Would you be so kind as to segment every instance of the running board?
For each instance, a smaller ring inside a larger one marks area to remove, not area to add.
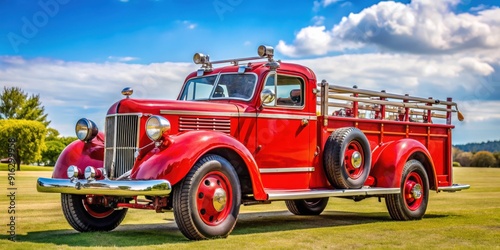
[[[453,192],[460,191],[464,189],[469,189],[470,187],[470,185],[466,184],[452,184],[452,186],[448,186],[438,187],[438,191],[449,192]]]
[[[333,197],[358,196],[369,196],[391,194],[400,194],[400,188],[362,188],[360,189],[346,189],[330,190],[324,189],[302,190],[291,191],[289,190],[279,190],[265,189],[268,195],[268,199],[272,201],[283,200],[306,199]]]

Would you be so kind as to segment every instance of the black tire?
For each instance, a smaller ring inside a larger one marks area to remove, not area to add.
[[[69,224],[76,230],[81,232],[98,231],[110,231],[116,228],[123,220],[128,210],[125,208],[117,210],[99,205],[86,205],[84,201],[86,195],[61,194],[61,202],[64,215]]]
[[[419,220],[424,216],[428,204],[429,192],[429,185],[428,176],[421,162],[414,160],[410,160],[405,164],[401,181],[401,194],[395,194],[387,195],[386,199],[386,205],[392,219],[401,221],[412,220]]]
[[[325,198],[310,199],[294,200],[286,200],[285,203],[287,207],[290,212],[296,215],[318,215],[322,213],[326,207],[328,203],[329,198],[327,197]]]
[[[220,237],[226,238],[234,228],[238,217],[241,200],[241,191],[238,177],[232,165],[223,157],[216,155],[206,155],[198,161],[183,180],[174,188],[173,199],[173,205],[175,221],[183,235],[192,240],[199,240]],[[213,199],[217,195],[220,199]]]
[[[333,187],[341,189],[354,189],[361,188],[367,179],[368,178],[371,166],[371,152],[369,143],[363,132],[356,128],[350,127],[346,128],[341,128],[334,131],[327,140],[324,151],[324,165],[327,178]]]

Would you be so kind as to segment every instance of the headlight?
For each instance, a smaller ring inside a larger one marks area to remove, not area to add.
[[[167,119],[160,116],[153,115],[147,120],[146,125],[146,131],[147,135],[151,140],[156,141],[160,139],[164,133],[170,131],[171,126],[169,121]]]
[[[96,125],[93,121],[90,120],[85,118],[81,118],[76,124],[75,129],[75,131],[77,138],[83,141],[87,142],[93,139],[98,133],[98,129]]]

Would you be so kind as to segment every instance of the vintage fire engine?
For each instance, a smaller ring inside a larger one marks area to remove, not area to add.
[[[259,46],[257,57],[233,59],[211,62],[208,56],[198,53],[194,57],[194,62],[201,65],[200,69],[188,75],[177,100],[145,100],[132,98],[133,90],[126,87],[122,92],[125,98],[113,104],[107,112],[104,132],[99,132],[94,122],[83,118],[76,123],[76,134],[79,139],[68,146],[61,154],[55,166],[52,178],[38,178],[37,188],[39,192],[61,193],[62,210],[69,224],[78,231],[109,231],[118,226],[125,216],[128,208],[150,209],[160,213],[172,209],[179,229],[189,239],[203,239],[228,236],[235,226],[241,205],[262,204],[284,200],[290,212],[296,215],[319,215],[325,208],[330,197],[350,198],[356,201],[371,197],[383,198],[391,217],[396,220],[420,220],[426,212],[430,190],[453,192],[470,187],[452,183],[452,113],[457,112],[459,120],[463,119],[456,104],[450,97],[446,101],[430,98],[424,98],[332,85],[323,79],[319,84],[313,71],[305,66],[273,60],[273,47]],[[212,66],[221,63],[231,64],[218,69]]]

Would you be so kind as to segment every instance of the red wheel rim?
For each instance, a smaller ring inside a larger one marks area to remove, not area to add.
[[[114,209],[112,208],[108,208],[101,206],[103,205],[87,204],[85,197],[83,200],[82,198],[83,205],[88,214],[95,218],[104,218],[110,215],[114,212]]]
[[[347,146],[345,150],[344,159],[344,167],[350,179],[355,179],[359,178],[362,174],[364,170],[364,154],[363,149],[361,145],[358,141],[351,141]]]
[[[410,210],[414,211],[418,209],[421,205],[424,199],[425,194],[423,190],[423,181],[421,177],[418,173],[414,172],[411,172],[406,178],[404,185],[404,197],[406,205]]]
[[[197,210],[200,217],[205,224],[212,226],[218,225],[226,219],[230,212],[232,205],[232,195],[231,184],[225,175],[218,171],[214,171],[208,173],[202,178],[197,190],[196,196]]]

